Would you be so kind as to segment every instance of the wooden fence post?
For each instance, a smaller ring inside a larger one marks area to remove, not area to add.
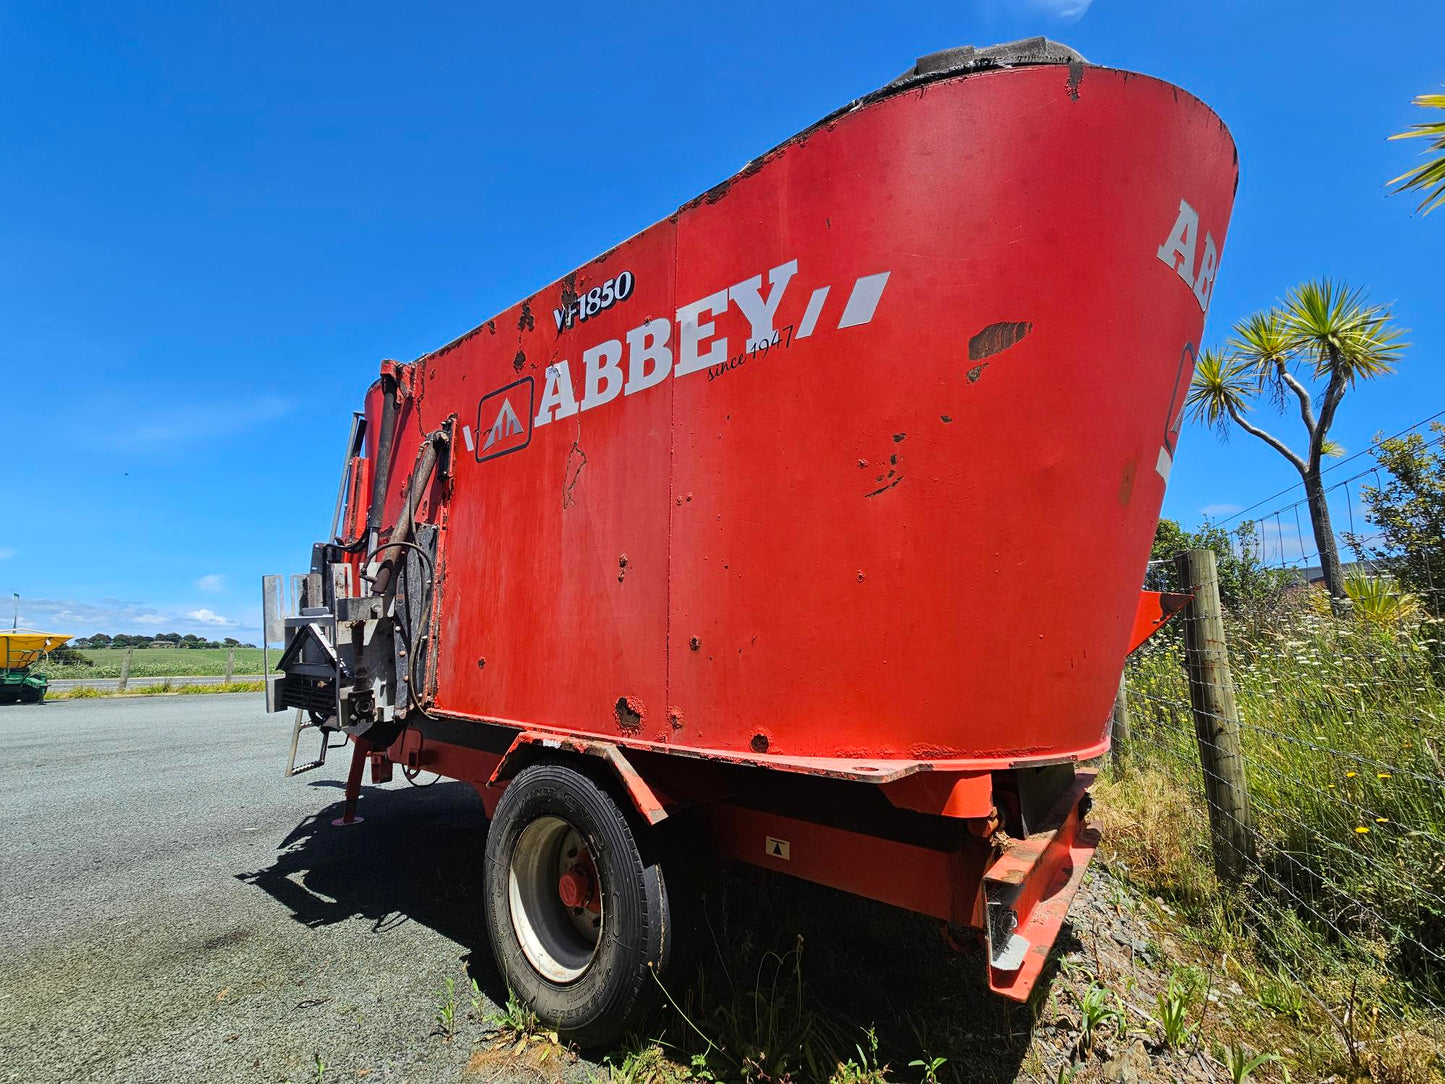
[[[122,662],[120,677],[117,687],[117,691],[122,693],[126,691],[132,662],[134,647],[128,647]]]
[[[1240,723],[1226,646],[1215,553],[1208,549],[1194,549],[1176,556],[1176,566],[1185,589],[1193,592],[1193,599],[1184,610],[1185,656],[1196,735],[1211,826],[1215,869],[1221,880],[1240,881],[1255,854],[1245,768],[1240,741]]]
[[[233,680],[236,650],[233,646],[229,651],[226,667],[225,676],[225,685],[231,685]]]
[[[1116,772],[1121,772],[1127,768],[1127,760],[1131,753],[1126,673],[1121,673],[1117,695],[1112,712],[1111,725],[1111,764]]]

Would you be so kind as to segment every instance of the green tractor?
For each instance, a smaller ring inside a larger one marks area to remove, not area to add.
[[[0,632],[0,699],[0,703],[44,703],[49,680],[42,669],[49,652],[69,641],[71,636],[16,629],[9,632]]]

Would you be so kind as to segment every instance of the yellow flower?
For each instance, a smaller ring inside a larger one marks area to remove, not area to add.
[[[1353,771],[1350,771],[1345,774],[1345,778],[1355,778],[1357,775],[1357,773]]]
[[[1391,773],[1385,772],[1381,772],[1376,774],[1379,779],[1387,779],[1391,778]]]
[[[1376,823],[1381,824],[1389,823],[1387,819],[1382,817],[1376,817],[1375,819]]]
[[[1356,834],[1367,834],[1371,830],[1367,827],[1363,826],[1357,826],[1355,830]]]
[[[1336,789],[1336,785],[1332,784],[1328,784],[1330,785],[1327,785],[1327,789]]]

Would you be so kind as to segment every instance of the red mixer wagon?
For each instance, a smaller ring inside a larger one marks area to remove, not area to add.
[[[284,606],[282,579],[266,578],[266,641],[285,646],[267,689],[268,707],[354,740],[348,822],[366,761],[379,781],[397,764],[473,783],[490,818],[483,902],[495,958],[510,986],[549,1023],[586,1042],[613,1037],[643,1009],[695,904],[683,871],[698,854],[745,861],[982,931],[993,990],[1022,1000],[1036,981],[1098,840],[1087,824],[1089,774],[1074,767],[1106,751],[1108,719],[1124,658],[1164,615],[1161,599],[1139,593],[1238,178],[1235,148],[1221,120],[1186,91],[1147,76],[1089,65],[1065,46],[1038,40],[940,53],[782,144],[676,212],[440,349],[409,364],[385,362],[355,421],[333,527]]]

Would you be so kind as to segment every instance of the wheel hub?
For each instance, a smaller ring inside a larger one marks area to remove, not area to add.
[[[529,962],[544,977],[559,984],[575,981],[587,970],[599,944],[603,922],[602,893],[597,867],[581,834],[572,825],[555,816],[544,816],[531,823],[518,837],[512,857],[508,891],[514,931]]]
[[[564,905],[570,908],[584,908],[592,902],[593,888],[587,875],[576,867],[562,874],[558,887],[560,897]]]

